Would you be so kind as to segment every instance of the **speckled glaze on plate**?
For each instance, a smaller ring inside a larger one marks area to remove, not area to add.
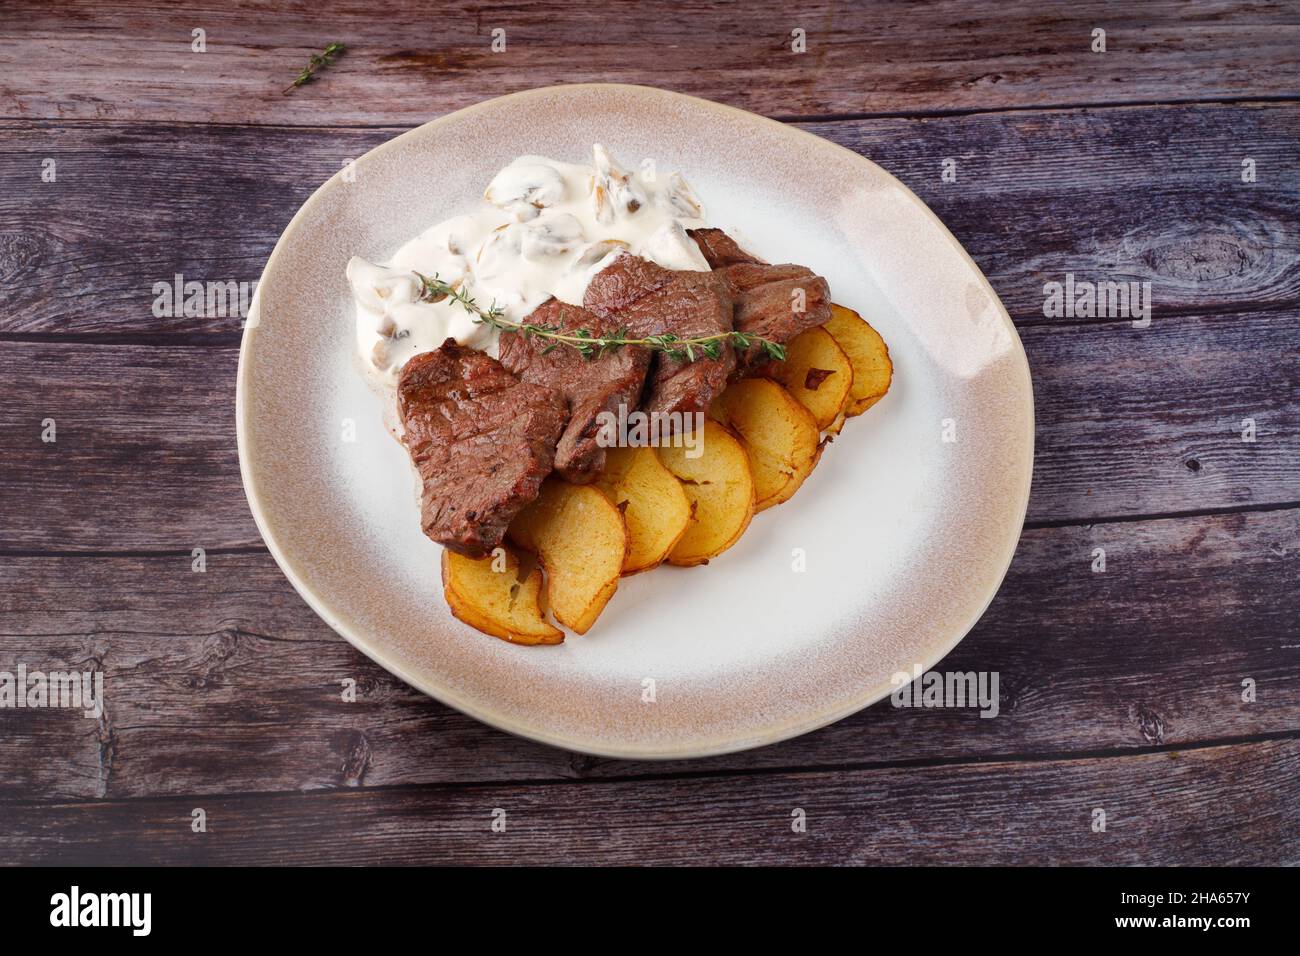
[[[892,176],[850,151],[801,131],[736,109],[665,91],[623,85],[573,85],[533,90],[488,101],[408,131],[357,160],[354,182],[339,173],[313,194],[286,229],[266,265],[242,344],[236,403],[241,470],[250,505],[268,547],[298,592],[332,628],[393,674],[445,703],[501,729],[576,751],[630,758],[682,758],[738,750],[786,739],[835,721],[888,695],[893,674],[938,663],[978,620],[999,586],[1015,550],[1027,506],[1033,455],[1033,398],[1026,357],[1006,311],[974,263],[929,209]],[[381,402],[358,375],[345,263],[353,253],[380,262],[428,225],[474,206],[494,172],[521,153],[584,161],[593,142],[603,143],[623,162],[681,171],[706,205],[708,218],[771,262],[802,262],[828,278],[835,300],[861,312],[888,342],[896,370],[887,398],[848,424],[793,500],[757,516],[739,544],[703,568],[662,568],[627,579],[590,633],[551,648],[521,648],[475,632],[452,617],[440,592],[439,548],[422,535],[407,455],[384,429]]]

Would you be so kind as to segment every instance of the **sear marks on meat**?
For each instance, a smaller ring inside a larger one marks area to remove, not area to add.
[[[398,383],[398,409],[405,430],[404,441],[422,481],[422,528],[427,536],[455,552],[476,558],[486,557],[503,539],[507,527],[517,512],[537,497],[542,480],[551,472],[555,445],[568,416],[564,397],[556,390],[532,383],[522,383],[490,356],[447,339],[438,350],[417,355],[404,365]]]
[[[639,347],[624,347],[587,360],[576,350],[544,338],[506,331],[500,335],[500,364],[526,382],[549,387],[561,393],[568,403],[569,419],[556,448],[554,467],[567,480],[576,484],[592,482],[604,470],[605,449],[596,443],[601,424],[597,417],[604,411],[618,416],[620,404],[629,412],[637,408],[651,360],[650,351]],[[594,337],[612,336],[617,330],[617,325],[582,308],[550,298],[527,318],[528,323],[558,327],[561,332],[570,334],[579,329],[588,329]]]
[[[699,229],[688,231],[712,268],[725,277],[735,304],[734,328],[783,345],[807,329],[825,324],[830,318],[830,295],[826,280],[805,267],[792,264],[769,264],[743,251],[733,239],[719,229]],[[751,347],[740,356],[738,364],[741,374],[757,372],[768,362],[761,347]],[[795,312],[796,290],[803,291],[803,311]]]
[[[616,326],[624,326],[637,338],[670,332],[681,338],[705,337],[732,331],[732,303],[726,282],[715,272],[671,271],[654,263],[623,253],[592,278],[584,297],[584,307]],[[723,340],[719,359],[697,356],[695,361],[673,359],[661,352],[654,355],[642,405],[646,412],[664,414],[706,412],[713,398],[722,391],[735,366],[735,352],[729,341]]]

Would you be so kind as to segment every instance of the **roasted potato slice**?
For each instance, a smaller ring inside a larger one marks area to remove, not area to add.
[[[629,575],[652,568],[661,563],[687,530],[691,516],[690,502],[681,484],[660,460],[653,447],[608,448],[604,473],[594,483],[623,514],[629,546],[622,568],[622,575]]]
[[[821,451],[819,430],[811,413],[776,382],[765,378],[749,378],[733,382],[715,401],[710,414],[737,433],[749,457],[754,478],[756,497],[755,510],[760,511],[789,500],[813,470]]]
[[[445,597],[454,616],[479,631],[515,643],[529,645],[562,643],[565,634],[546,620],[539,602],[543,581],[541,569],[534,566],[525,577],[520,577],[520,561],[509,549],[502,549],[502,555],[475,559],[444,550],[442,558],[442,579]]]
[[[662,446],[655,449],[659,460],[680,482],[690,504],[690,516],[688,528],[669,553],[667,559],[670,564],[688,566],[701,564],[732,546],[747,528],[754,512],[755,490],[748,456],[740,442],[725,428],[714,421],[706,420],[698,448],[702,453],[696,458],[688,457],[688,448]]]
[[[848,413],[849,417],[859,415],[880,400],[890,388],[893,368],[887,345],[876,331],[856,311],[837,305],[831,305],[832,317],[823,328],[833,336],[848,357],[853,367],[852,400]]]
[[[821,327],[814,327],[799,334],[786,345],[786,360],[771,364],[770,377],[781,383],[788,393],[811,413],[819,430],[829,429],[851,392],[854,375],[853,367],[848,356],[831,334]]]
[[[510,539],[521,547],[538,555],[546,573],[546,601],[556,619],[580,635],[586,633],[615,592],[627,549],[627,537],[623,518],[619,511],[599,489],[591,485],[574,485],[554,477],[544,481],[539,497],[516,516],[508,531]]]
[[[840,433],[846,421],[849,416],[849,412],[853,404],[853,398],[851,392],[845,395],[842,405],[834,419],[824,430],[829,436],[835,436]]]

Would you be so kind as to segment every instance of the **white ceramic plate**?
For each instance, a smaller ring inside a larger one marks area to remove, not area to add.
[[[307,201],[283,234],[266,266],[242,346],[236,397],[242,476],[254,516],[271,552],[299,593],[333,629],[398,677],[467,714],[510,732],[579,751],[634,758],[681,758],[743,749],[795,736],[839,719],[889,694],[893,674],[937,663],[976,623],[1003,579],[1022,529],[1032,471],[1033,403],[1027,360],[1009,317],[980,271],[929,209],[892,176],[852,152],[793,128],[735,109],[660,90],[615,84],[551,87],[492,100],[409,131],[358,159],[354,182],[336,174]],[[704,568],[659,568],[624,581],[592,632],[555,647],[523,648],[477,633],[451,617],[441,594],[438,547],[422,535],[406,453],[385,431],[380,401],[361,380],[354,360],[353,311],[343,267],[353,253],[380,262],[428,225],[475,206],[492,174],[520,153],[583,161],[596,141],[629,165],[651,156],[660,170],[680,170],[706,205],[708,218],[770,261],[803,263],[828,279],[835,300],[861,312],[888,342],[895,368],[893,388],[880,403],[849,423],[792,501],[756,516],[741,542]],[[796,548],[805,556],[806,572],[794,571]],[[355,424],[355,441],[343,441],[347,420]]]

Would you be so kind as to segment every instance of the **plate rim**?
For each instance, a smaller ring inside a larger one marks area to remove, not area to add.
[[[498,730],[573,752],[615,759],[655,761],[695,759],[739,752],[780,742],[823,728],[883,700],[891,690],[868,685],[847,704],[764,728],[746,736],[731,735],[717,742],[613,747],[552,732],[478,705],[415,674],[338,619],[297,570],[276,539],[261,506],[247,446],[249,356],[252,336],[260,321],[261,285],[309,210],[346,172],[345,168],[334,173],[305,200],[283,230],[262,270],[241,337],[235,389],[236,440],[242,486],[259,534],[274,560],[293,588],[317,616],[358,651],[408,685],[451,708]],[[1026,385],[1021,393],[1026,431],[1023,440],[1028,453],[1013,531],[1009,531],[1001,568],[977,612],[934,652],[917,661],[927,672],[944,659],[975,627],[1001,589],[1019,546],[1030,498],[1035,458],[1036,412],[1031,371],[1022,340],[1005,307],[979,266],[933,210],[894,175],[863,155],[799,127],[735,107],[683,93],[646,85],[614,83],[573,83],[536,87],[484,100],[443,115],[405,131],[372,148],[357,159],[391,150],[403,139],[508,101],[578,90],[629,91],[687,101],[692,107],[721,112],[801,137],[846,153],[894,186],[940,230],[940,234],[963,259],[991,301],[1015,348],[1010,352]]]

